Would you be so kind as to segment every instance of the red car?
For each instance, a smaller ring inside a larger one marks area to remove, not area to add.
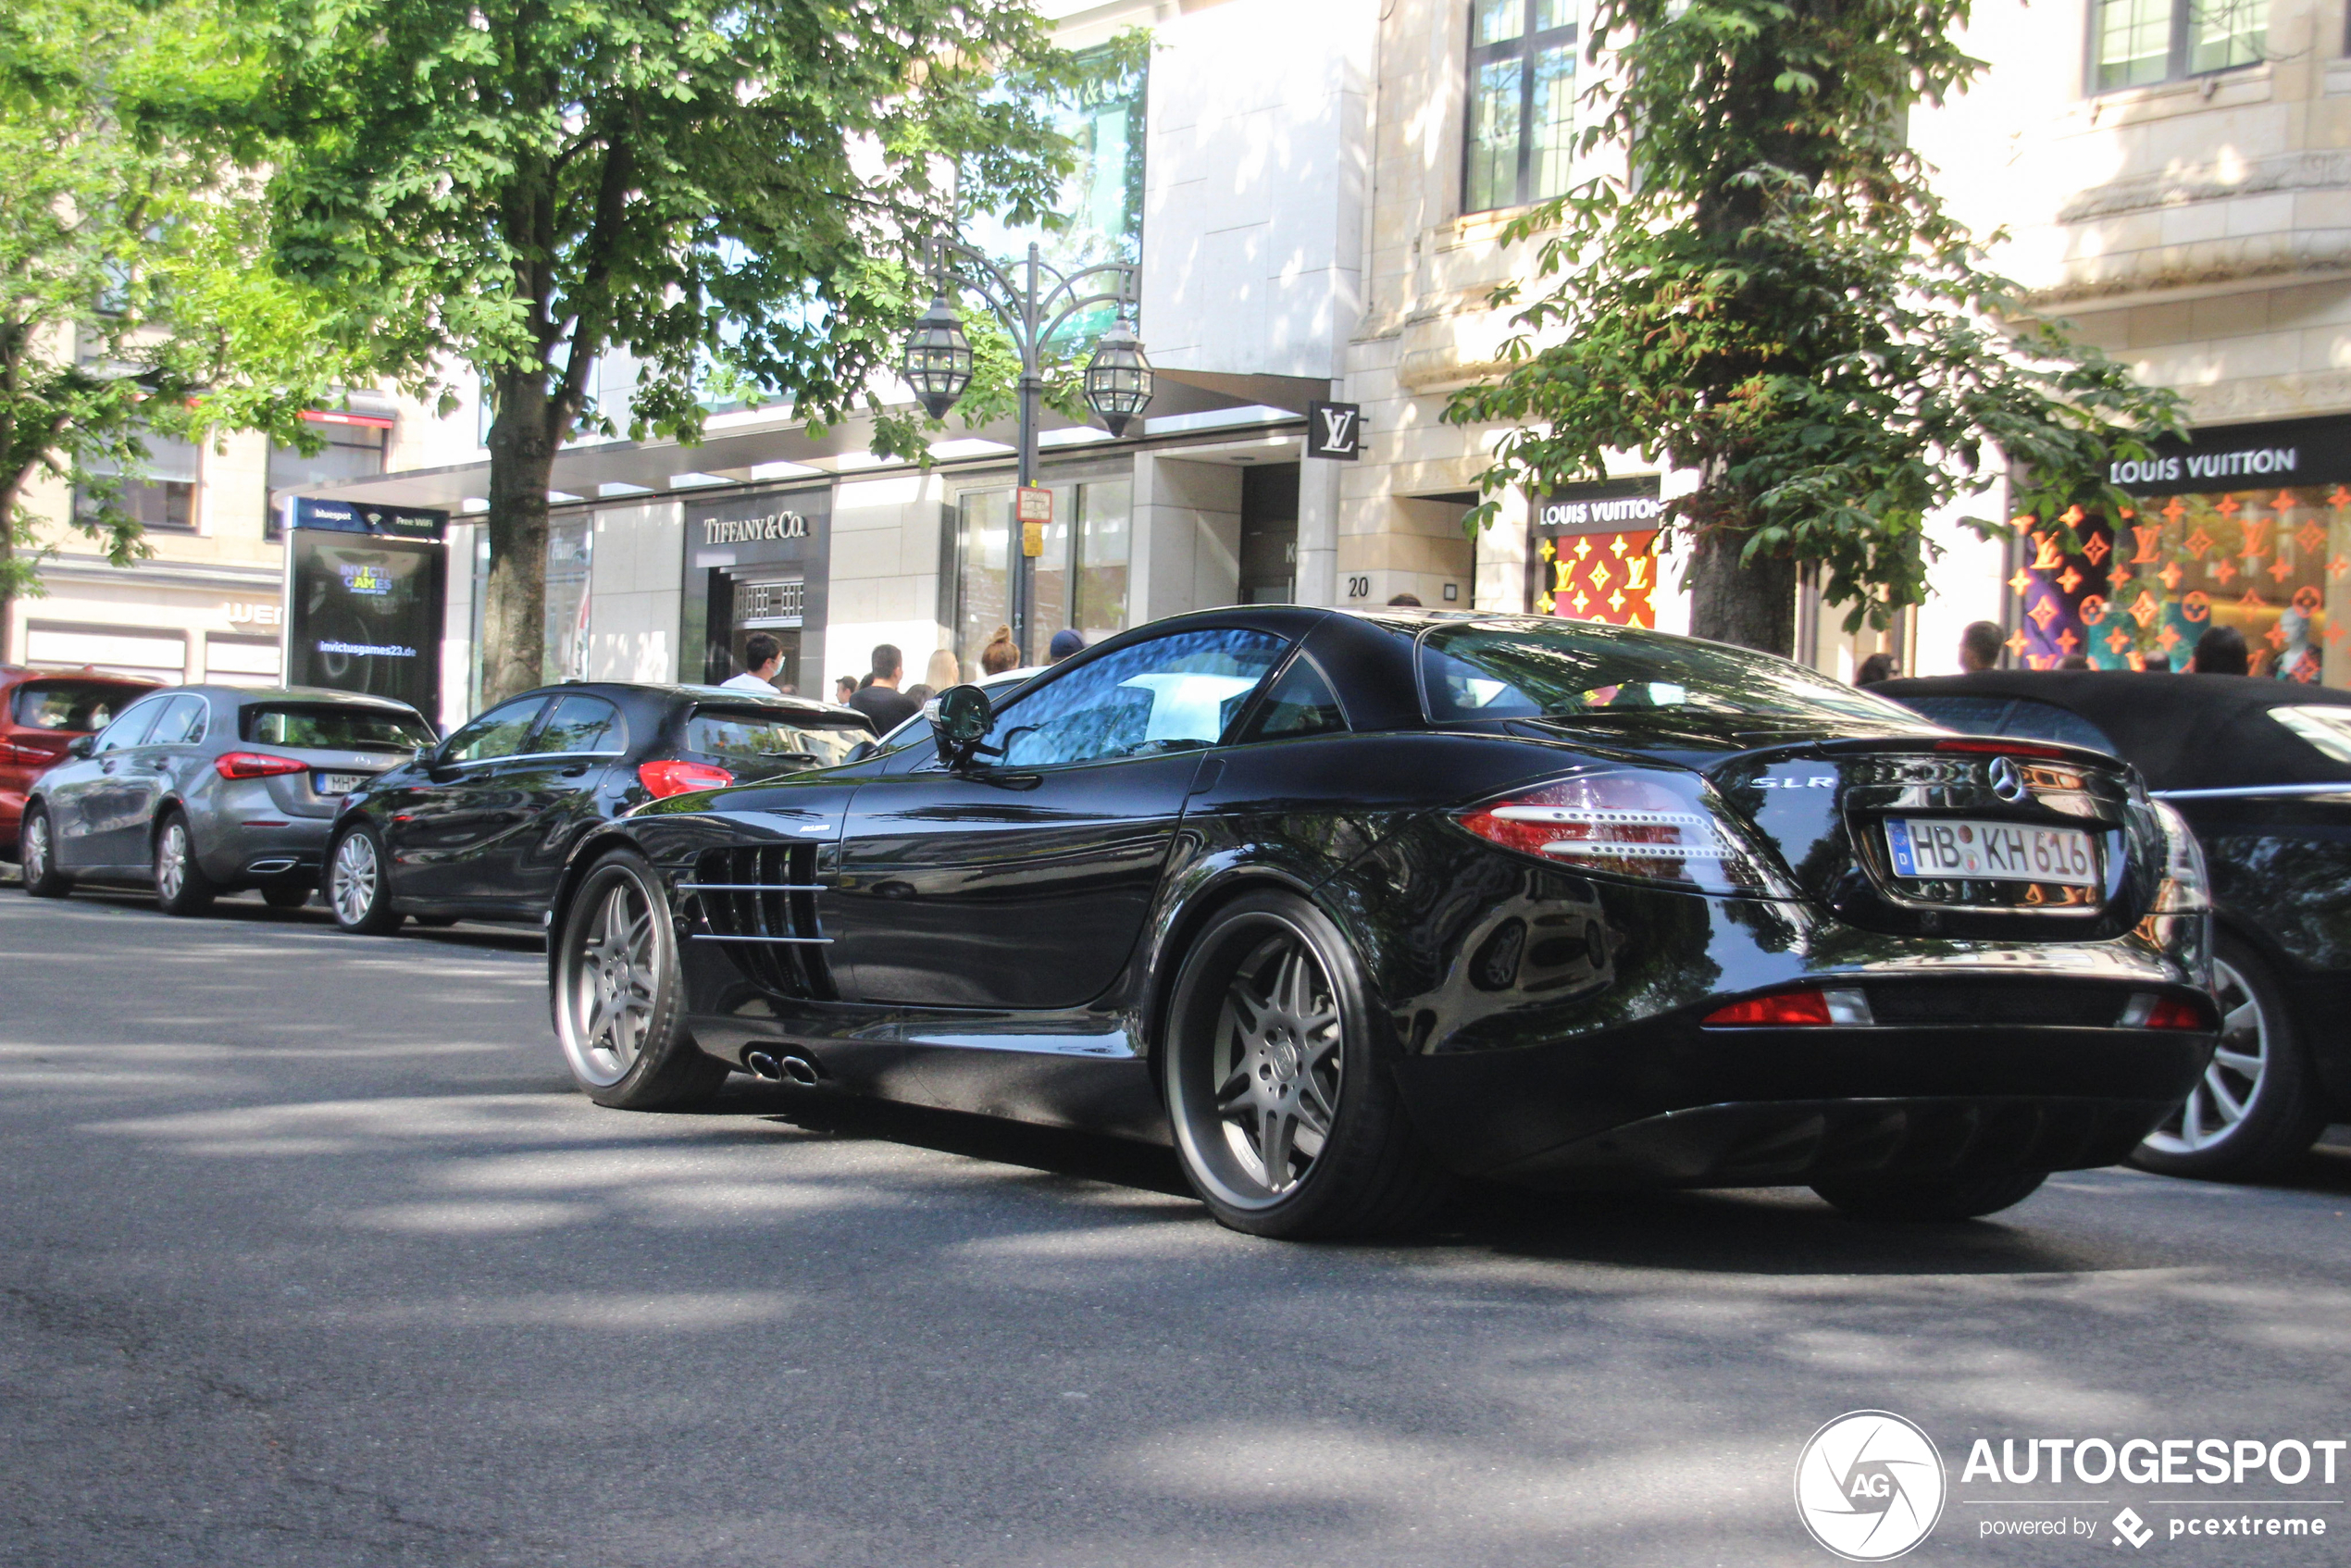
[[[40,671],[0,665],[0,859],[15,861],[22,812],[31,782],[62,758],[73,739],[103,728],[131,700],[155,688],[155,682],[105,674],[93,668],[72,671]]]

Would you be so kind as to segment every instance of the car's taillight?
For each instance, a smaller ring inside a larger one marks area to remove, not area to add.
[[[1702,781],[1614,770],[1586,775],[1482,804],[1456,816],[1460,825],[1487,840],[1576,870],[1667,882],[1699,890],[1784,896],[1759,852],[1743,843],[1710,803]]]
[[[2070,753],[2060,747],[2014,740],[1968,738],[1937,741],[1934,748],[1937,752],[2004,754],[2045,759],[2068,760]]]
[[[2208,1008],[2189,999],[2136,992],[2129,1000],[2119,1021],[2121,1027],[2199,1032],[2217,1028],[2217,1020]]]
[[[678,760],[641,763],[637,771],[641,783],[657,799],[687,792],[725,787],[735,783],[734,776],[727,769],[711,765]]]
[[[9,763],[26,765],[42,765],[56,761],[62,753],[63,746],[45,746],[36,742],[0,740],[0,763]]]
[[[2164,876],[2152,908],[2161,914],[2182,914],[2204,911],[2212,908],[2208,874],[2200,846],[2183,815],[2169,803],[2150,803],[2164,832],[2166,862]]]
[[[235,780],[306,772],[310,765],[295,758],[261,753],[231,752],[216,758],[213,766],[223,778]]]
[[[1715,1010],[1701,1021],[1705,1027],[1799,1027],[1872,1025],[1873,1019],[1866,994],[1859,989],[1828,989],[1805,988],[1748,998]]]

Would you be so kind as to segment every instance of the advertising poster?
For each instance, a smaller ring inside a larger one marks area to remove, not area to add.
[[[384,696],[406,702],[429,717],[439,712],[440,649],[444,610],[443,548],[438,541],[363,536],[298,527],[289,534],[290,583],[287,682]]]

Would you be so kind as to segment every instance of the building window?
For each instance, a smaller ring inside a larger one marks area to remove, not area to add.
[[[200,454],[196,445],[146,432],[140,438],[149,455],[134,469],[138,477],[125,479],[116,496],[115,506],[150,531],[193,532],[195,528],[195,501],[200,474]],[[86,491],[76,493],[76,515],[93,521],[102,507],[98,497]],[[126,471],[108,465],[93,464],[91,472],[101,477]]]
[[[322,412],[305,415],[305,422],[316,425],[329,443],[316,454],[306,456],[290,447],[271,444],[267,482],[273,504],[285,491],[375,477],[386,472],[387,447],[392,421],[367,417]],[[275,504],[270,506],[265,537],[279,539],[282,520]]]
[[[1051,484],[1054,520],[1045,528],[1043,553],[1036,564],[1035,623],[1030,631],[1031,656],[1040,656],[1052,634],[1066,628],[1076,628],[1089,644],[1127,627],[1132,495],[1131,479],[1120,479]],[[1012,489],[966,492],[960,499],[957,524],[955,652],[969,674],[977,672],[980,651],[1009,618],[1006,565],[1012,534]]]
[[[2269,0],[2099,0],[2092,8],[2092,91],[2100,93],[2252,65],[2264,57]]]
[[[1575,0],[1472,0],[1463,210],[1476,212],[1535,203],[1561,194],[1568,186],[1576,81]]]

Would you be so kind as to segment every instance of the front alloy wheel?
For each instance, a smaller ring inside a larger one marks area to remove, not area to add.
[[[380,843],[372,828],[363,823],[351,828],[337,840],[330,855],[326,890],[329,906],[338,926],[348,932],[383,936],[396,930],[404,917],[392,907]]]
[[[2305,1152],[2323,1129],[2324,1117],[2281,989],[2260,959],[2225,934],[2216,943],[2213,994],[2222,1018],[2214,1057],[2180,1108],[2142,1143],[2132,1163],[2161,1174],[2222,1179],[2247,1179],[2274,1175]]]
[[[1408,1229],[1432,1211],[1449,1183],[1406,1121],[1393,1073],[1379,1052],[1384,1021],[1369,1003],[1370,985],[1351,947],[1326,915],[1296,895],[1272,891],[1243,896],[1213,915],[1187,952],[1172,994],[1163,1053],[1169,1110],[1180,1161],[1189,1182],[1223,1224],[1254,1234],[1287,1238],[1358,1235]]]
[[[677,931],[652,865],[631,852],[616,851],[591,866],[566,911],[557,942],[552,997],[556,1032],[574,1079],[598,1103],[629,1109],[667,1109],[703,1100],[729,1076],[728,1066],[703,1054],[685,1027],[684,989],[679,971]]]

